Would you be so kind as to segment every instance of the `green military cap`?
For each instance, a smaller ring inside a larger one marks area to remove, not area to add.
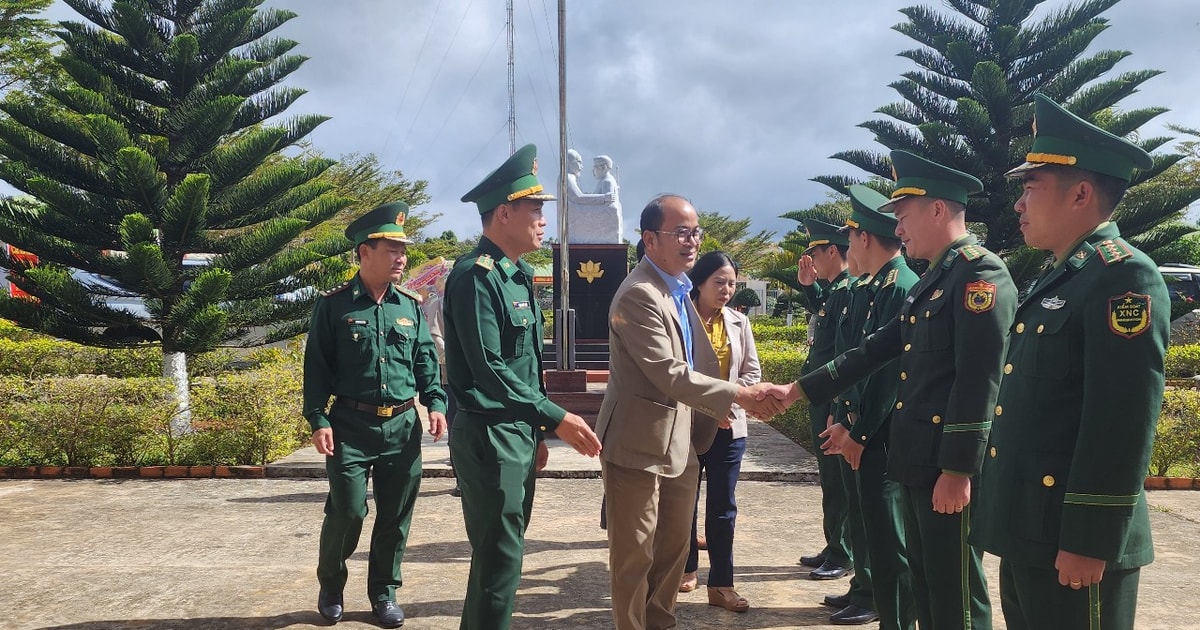
[[[1034,95],[1035,111],[1033,126],[1034,139],[1031,152],[1027,154],[1025,163],[1008,172],[1007,176],[1012,177],[1047,164],[1056,164],[1070,166],[1121,179],[1129,183],[1135,168],[1148,169],[1153,165],[1152,158],[1146,151],[1125,139],[1109,133],[1071,113],[1045,95],[1040,93]]]
[[[896,238],[895,231],[898,221],[892,216],[883,214],[878,210],[889,203],[889,199],[880,193],[864,185],[857,184],[849,186],[849,194],[852,204],[852,214],[841,231],[847,231],[851,228],[862,230],[872,234],[889,238]]]
[[[345,230],[345,236],[357,246],[369,240],[379,238],[397,241],[409,244],[414,242],[407,237],[403,227],[410,207],[403,201],[397,201],[379,206],[350,223]]]
[[[537,179],[536,145],[528,144],[518,150],[474,188],[461,198],[462,202],[475,202],[481,215],[493,210],[501,204],[523,198],[528,199],[548,201],[556,199],[552,194],[542,194],[543,188]]]
[[[833,225],[819,220],[806,218],[802,220],[804,226],[809,237],[809,241],[804,253],[807,253],[812,249],[819,246],[831,244],[848,246],[848,239],[846,234],[840,232],[838,226]]]
[[[890,157],[893,167],[893,178],[896,182],[896,188],[892,193],[889,203],[878,209],[882,212],[893,212],[894,204],[902,199],[912,196],[926,196],[953,201],[966,205],[969,195],[981,192],[983,188],[982,182],[974,176],[936,163],[906,151],[897,150],[890,153]]]

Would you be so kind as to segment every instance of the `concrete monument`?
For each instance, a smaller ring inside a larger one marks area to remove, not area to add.
[[[578,176],[582,169],[583,161],[579,153],[568,149],[566,187],[561,196],[568,201],[569,225],[569,243],[596,244],[621,243],[622,229],[622,219],[616,179],[609,173],[612,163],[610,159],[604,156],[596,158],[597,162],[603,157],[606,167],[601,175],[599,165],[593,171],[599,181],[596,193],[584,193],[578,182]]]

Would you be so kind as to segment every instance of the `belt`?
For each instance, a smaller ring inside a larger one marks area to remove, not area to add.
[[[415,399],[411,398],[396,405],[382,406],[371,405],[359,402],[345,397],[340,396],[335,399],[335,403],[347,407],[360,411],[373,413],[377,416],[382,417],[391,417],[409,410],[413,408]]]

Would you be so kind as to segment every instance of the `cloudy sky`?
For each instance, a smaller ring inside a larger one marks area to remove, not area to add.
[[[617,163],[628,239],[646,200],[667,190],[691,196],[698,208],[753,218],[753,228],[785,232],[796,224],[777,215],[824,200],[829,189],[808,180],[816,175],[862,173],[827,156],[844,149],[880,149],[869,132],[856,126],[899,97],[887,85],[916,66],[896,54],[917,44],[890,28],[905,19],[898,9],[920,3],[941,6],[937,0],[756,0],[752,2],[643,0],[636,2],[572,0],[567,3],[567,69],[569,144],[583,155],[587,165],[579,183],[591,191],[590,157],[608,153]],[[332,116],[310,138],[325,154],[375,153],[386,167],[429,182],[433,201],[421,210],[442,215],[428,235],[449,229],[464,237],[480,232],[475,208],[457,200],[509,153],[505,3],[501,0],[268,0],[268,6],[290,9],[299,15],[276,33],[301,43],[296,51],[311,58],[287,83],[309,91],[287,114],[316,113]],[[1121,49],[1134,53],[1115,68],[1119,72],[1152,68],[1166,71],[1121,104],[1125,107],[1164,106],[1172,109],[1158,120],[1200,129],[1200,4],[1193,0],[1125,0],[1104,14],[1113,23],[1090,50]],[[556,44],[557,0],[515,0],[517,144],[537,143],[543,184],[556,189],[558,148]],[[1065,6],[1063,0],[1048,0],[1035,17]],[[50,14],[57,19],[74,15],[58,4]]]

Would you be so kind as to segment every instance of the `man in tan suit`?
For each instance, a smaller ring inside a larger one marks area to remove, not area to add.
[[[666,194],[651,201],[641,214],[641,236],[646,255],[616,291],[610,311],[610,377],[596,427],[603,446],[601,462],[606,496],[614,627],[618,630],[656,630],[676,627],[674,608],[687,554],[698,479],[698,454],[709,449],[718,428],[714,418],[727,418],[732,404],[736,402],[754,416],[769,416],[784,409],[774,397],[757,401],[757,391],[769,384],[746,387],[721,379],[717,357],[704,334],[699,317],[687,294],[692,287],[685,272],[693,266],[703,233],[695,209],[685,198]]]

